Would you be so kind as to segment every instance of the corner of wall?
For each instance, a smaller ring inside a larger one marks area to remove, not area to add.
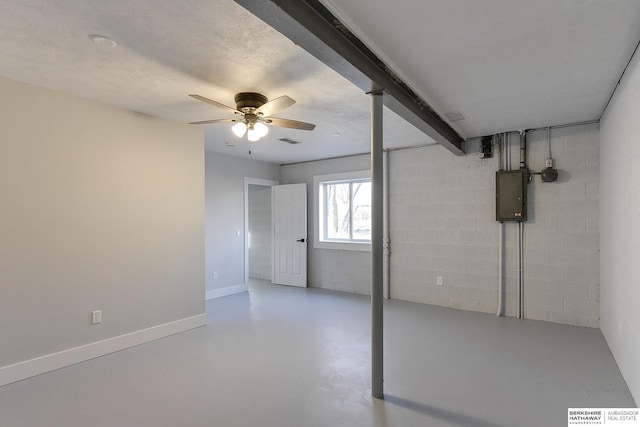
[[[640,402],[640,311],[640,289],[638,282],[640,267],[637,257],[640,246],[640,200],[637,196],[637,190],[640,185],[640,170],[637,166],[640,161],[640,120],[640,100],[637,95],[640,91],[640,55],[636,54],[626,71],[601,121],[601,145],[600,156],[601,162],[600,185],[601,199],[600,212],[601,248],[600,258],[601,262],[600,295],[601,329],[636,402]]]

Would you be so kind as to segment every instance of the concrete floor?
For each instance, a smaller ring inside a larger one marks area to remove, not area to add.
[[[210,325],[12,384],[0,388],[0,424],[4,427],[169,426],[174,427],[227,426],[416,426],[531,427],[567,425],[567,407],[636,407],[599,330],[460,311],[393,300],[385,302],[385,402],[370,398],[369,297],[312,289],[287,288],[254,281],[250,292],[206,302]]]

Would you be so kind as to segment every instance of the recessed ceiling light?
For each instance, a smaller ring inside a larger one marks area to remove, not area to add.
[[[101,35],[96,34],[92,34],[88,37],[97,45],[112,48],[116,47],[117,43],[112,39],[108,37]]]

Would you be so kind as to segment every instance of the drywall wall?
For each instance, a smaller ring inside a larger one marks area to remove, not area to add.
[[[498,157],[479,159],[477,140],[467,146],[468,155],[457,157],[438,146],[394,151],[390,153],[391,297],[399,299],[493,313],[497,312],[498,290],[498,224],[495,219],[495,172],[498,168]],[[584,125],[551,130],[551,147],[556,166],[559,170],[559,181],[542,184],[538,175],[529,186],[529,218],[525,226],[524,275],[525,279],[524,310],[526,318],[597,327],[599,318],[598,219],[598,125]],[[505,264],[507,285],[506,314],[516,315],[517,264],[515,223],[506,225],[507,258]],[[546,130],[529,133],[528,165],[533,170],[543,170],[547,153]],[[519,137],[515,132],[512,136],[512,165],[519,168]],[[437,284],[437,276],[442,277],[442,286]]]
[[[206,287],[208,297],[221,296],[238,291],[246,290],[244,267],[244,177],[277,181],[279,177],[279,165],[265,162],[229,156],[206,151],[206,247],[205,251],[206,263]],[[217,273],[215,280],[213,274]]]
[[[640,58],[637,54],[628,68],[601,121],[601,169],[600,174],[601,196],[600,212],[601,244],[601,328],[624,377],[636,402],[640,402],[640,241],[640,170],[637,166],[640,162],[640,111]]]
[[[204,316],[204,150],[201,129],[143,115],[52,91],[0,78],[0,117],[2,133],[0,140],[0,359],[0,368],[117,337],[195,316]],[[102,324],[91,326],[90,315],[93,310],[102,310]]]
[[[364,294],[369,294],[371,286],[371,252],[364,252],[314,248],[312,244],[308,244],[308,286]],[[370,169],[370,155],[362,155],[335,159],[287,165],[281,167],[281,184],[307,183],[308,216],[308,240],[313,243],[314,222],[313,177],[319,175]]]
[[[249,277],[265,280],[271,280],[272,266],[272,224],[271,187],[252,184],[248,184],[248,209]]]

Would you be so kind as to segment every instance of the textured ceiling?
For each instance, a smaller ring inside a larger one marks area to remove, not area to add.
[[[152,0],[123,1],[51,0],[3,1],[0,7],[0,75],[25,82],[74,94],[132,110],[183,122],[232,117],[229,113],[187,97],[192,92],[234,107],[234,93],[255,90],[271,99],[287,94],[298,102],[275,116],[316,123],[318,127],[312,132],[271,127],[269,135],[258,143],[249,144],[231,134],[229,124],[204,125],[207,149],[233,155],[249,157],[279,163],[293,162],[369,152],[369,97],[343,78],[231,0],[201,0],[160,2]],[[390,147],[432,143],[430,139],[390,112],[386,117],[386,145]],[[89,34],[101,34],[116,40],[117,48],[95,45],[89,38]],[[294,146],[277,139],[289,138],[303,143]]]
[[[367,152],[369,147],[369,101],[368,96],[231,0],[182,0],[170,1],[6,0],[0,3],[0,76],[82,96],[124,108],[183,122],[230,117],[229,113],[187,97],[193,92],[232,106],[235,92],[258,91],[271,98],[287,94],[298,102],[275,116],[316,123],[318,128],[311,132],[272,127],[266,139],[251,146],[253,159],[285,163]],[[500,131],[597,119],[640,37],[640,3],[636,0],[458,0],[402,0],[376,2],[375,8],[366,0],[328,0],[324,3],[440,113],[462,110],[467,119],[452,124],[466,138]],[[433,141],[394,114],[385,111],[385,146],[389,148],[425,144]],[[248,158],[249,145],[231,134],[228,124],[204,125],[207,149]],[[88,35],[101,34],[115,39],[117,48],[95,45]],[[303,143],[293,146],[277,139],[286,137]]]

